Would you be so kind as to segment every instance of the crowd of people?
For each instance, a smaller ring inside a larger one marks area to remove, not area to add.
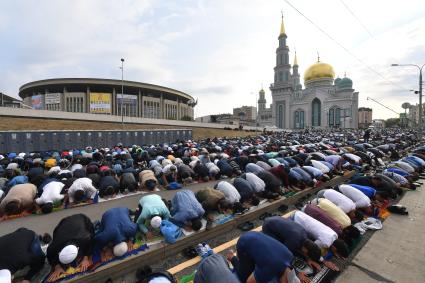
[[[116,207],[104,212],[101,220],[95,223],[85,215],[77,213],[61,220],[54,230],[53,235],[39,235],[23,227],[0,238],[0,283],[2,276],[10,278],[19,270],[29,266],[22,282],[29,282],[43,268],[46,258],[51,267],[47,282],[53,282],[63,277],[67,268],[73,266],[83,273],[93,265],[93,252],[99,252],[102,262],[122,257],[135,248],[136,237],[151,239],[157,233],[163,236],[166,242],[171,244],[184,235],[182,231],[198,231],[203,227],[210,228],[215,214],[244,213],[248,208],[259,205],[261,199],[277,199],[284,195],[320,185],[348,170],[358,170],[358,174],[347,183],[319,191],[315,199],[292,214],[289,218],[271,217],[265,220],[262,232],[247,232],[241,236],[236,247],[236,255],[232,250],[225,259],[219,254],[205,257],[197,270],[194,282],[287,282],[308,281],[307,277],[293,268],[294,255],[302,257],[312,268],[319,269],[321,263],[332,269],[338,269],[329,259],[332,255],[346,259],[351,247],[362,231],[361,222],[368,217],[378,217],[381,209],[389,207],[403,191],[415,189],[416,183],[425,165],[425,147],[418,147],[408,155],[402,157],[401,152],[417,144],[418,140],[414,132],[391,131],[369,135],[366,143],[360,131],[335,132],[306,130],[297,132],[267,133],[254,137],[238,138],[216,138],[197,141],[179,141],[170,144],[134,146],[117,145],[112,148],[90,148],[43,152],[9,153],[0,155],[0,215],[3,220],[31,213],[54,213],[55,208],[70,207],[80,203],[91,203],[138,191],[154,193],[140,196],[138,207]],[[149,273],[140,278],[141,282],[173,282],[167,273]],[[164,200],[157,192],[166,189],[177,190],[171,201]],[[205,182],[205,188],[194,192],[184,186],[196,182]],[[228,267],[228,262],[232,262],[233,272]],[[408,213],[400,208],[398,213]]]

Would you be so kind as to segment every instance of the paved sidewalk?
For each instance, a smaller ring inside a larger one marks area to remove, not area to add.
[[[384,222],[382,230],[376,232],[355,257],[352,262],[344,272],[337,278],[336,282],[340,283],[379,282],[398,282],[403,283],[407,282],[411,283],[416,282],[421,283],[425,282],[425,185],[423,185],[415,191],[411,191],[406,193],[399,203],[407,207],[410,215],[404,216],[393,214]]]

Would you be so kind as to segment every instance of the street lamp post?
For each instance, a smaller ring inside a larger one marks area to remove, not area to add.
[[[422,83],[423,85],[422,76],[422,70],[425,65],[424,63],[422,66],[421,66],[414,64],[393,64],[390,66],[413,66],[418,68],[419,72],[419,104],[418,113],[419,111],[418,130],[419,137],[420,141],[422,137],[422,109]]]
[[[121,71],[122,75],[121,84],[121,107],[120,105],[121,112],[122,128],[124,131],[124,123],[123,106],[124,102],[123,89],[124,85],[123,80],[123,73],[124,69],[123,64],[124,64],[124,60],[125,59],[121,58]]]

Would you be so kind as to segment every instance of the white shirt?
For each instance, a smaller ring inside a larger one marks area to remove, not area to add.
[[[212,162],[209,162],[205,163],[205,164],[208,169],[210,174],[213,173],[217,174],[218,172],[219,174],[220,170],[218,166],[217,166]]]
[[[71,168],[71,171],[74,172],[76,170],[81,169],[84,167],[80,164],[73,164]]]
[[[346,213],[348,213],[353,210],[355,210],[356,206],[354,202],[349,198],[343,194],[332,189],[326,189],[323,196],[330,201],[340,208]]]
[[[46,173],[49,175],[56,173],[59,173],[61,170],[59,166],[53,166],[55,167],[51,167],[49,171]]]
[[[246,180],[252,185],[256,192],[256,193],[264,191],[266,186],[265,182],[263,180],[253,173],[246,173]]]
[[[199,160],[192,160],[189,164],[189,165],[192,169],[197,165],[198,161]]]
[[[371,202],[370,198],[360,191],[353,187],[352,186],[343,184],[339,186],[339,189],[341,193],[352,200],[355,204],[356,208],[362,208],[369,207]]]
[[[405,162],[401,161],[397,161],[393,163],[400,168],[406,171],[411,174],[415,172],[415,169],[409,164]]]
[[[235,187],[233,185],[226,181],[220,181],[217,186],[217,190],[218,190],[224,194],[227,201],[228,200],[232,204],[240,201],[241,197],[239,193]]]
[[[84,191],[86,196],[92,199],[94,198],[97,192],[97,189],[93,186],[92,181],[92,180],[86,177],[82,178],[80,178],[75,180],[68,190],[69,200],[70,202],[74,202],[74,200],[73,196],[75,192],[79,190],[83,190]]]
[[[43,187],[43,191],[40,197],[35,200],[35,202],[39,205],[45,204],[51,202],[49,203],[54,203],[63,199],[65,197],[61,193],[62,190],[65,185],[61,182],[54,181],[49,183]]]
[[[310,236],[314,239],[316,244],[321,248],[329,248],[338,237],[338,236],[332,229],[320,222],[301,211],[296,211],[294,215],[294,221],[302,226]]]
[[[313,167],[314,167],[322,171],[322,173],[327,174],[325,173],[329,173],[330,169],[325,165],[319,161],[315,160],[311,160]]]
[[[163,173],[167,175],[167,174],[171,174],[172,172],[171,168],[172,166],[176,167],[174,166],[176,165],[168,164],[164,166],[162,170]],[[176,172],[177,172],[177,170],[173,171]]]
[[[343,154],[348,158],[355,162],[357,164],[359,164],[360,160],[361,162],[361,157],[358,156],[354,154],[348,153]]]

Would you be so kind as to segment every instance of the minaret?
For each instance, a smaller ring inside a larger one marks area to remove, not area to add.
[[[262,87],[262,89],[259,92],[258,107],[259,109],[258,110],[259,112],[265,110],[266,106],[265,92]]]
[[[292,78],[293,78],[294,89],[298,90],[301,86],[300,81],[300,75],[298,71],[298,67],[299,67],[297,59],[297,54],[295,50],[295,54],[293,66],[292,68],[293,70]]]
[[[276,65],[274,69],[275,76],[274,79],[274,87],[284,87],[289,85],[287,84],[291,84],[289,80],[290,80],[290,71],[291,67],[289,63],[289,49],[286,42],[287,37],[284,26],[283,15],[282,16],[280,32],[278,39],[280,44],[276,50]]]

